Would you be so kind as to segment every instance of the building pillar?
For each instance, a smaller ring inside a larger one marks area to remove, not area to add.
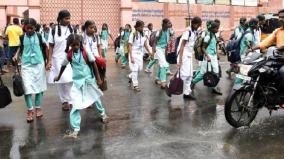
[[[119,10],[121,10],[120,14],[122,15],[120,15],[121,19],[120,25],[123,26],[126,24],[131,24],[132,22],[132,0],[120,0],[121,2],[121,9]]]
[[[0,17],[3,17],[1,18],[0,19],[0,32],[2,33],[7,23],[6,8],[5,6],[0,6]]]

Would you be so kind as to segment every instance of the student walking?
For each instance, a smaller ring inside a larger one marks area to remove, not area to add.
[[[143,32],[144,24],[144,22],[139,20],[138,20],[135,25],[135,29],[130,35],[128,43],[129,45],[129,65],[131,72],[129,75],[129,81],[130,85],[132,82],[134,90],[138,92],[141,91],[141,90],[138,85],[139,85],[138,78],[138,72],[142,70],[143,70],[143,58],[144,48],[151,54],[152,54],[148,48],[146,38]]]
[[[73,72],[73,83],[71,91],[71,97],[73,105],[72,109],[70,113],[70,124],[73,130],[67,137],[76,138],[80,130],[80,126],[81,120],[80,110],[84,109],[88,107],[93,104],[95,104],[99,110],[101,114],[102,119],[105,123],[107,120],[107,116],[103,105],[100,98],[103,94],[101,90],[99,89],[98,85],[101,85],[102,83],[95,60],[94,56],[90,53],[86,51],[82,44],[82,36],[75,34],[71,34],[67,40],[67,45],[66,50],[67,54],[62,64],[59,74],[54,79],[54,81],[59,81],[64,71],[69,63],[71,63]],[[72,48],[69,51],[69,46]]]
[[[72,32],[73,34],[73,30],[70,24],[70,20],[71,16],[70,12],[66,10],[61,10],[58,15],[57,20],[58,25],[54,26],[51,31],[50,33],[48,43],[49,41],[49,53],[47,62],[47,66],[48,70],[50,70],[48,78],[48,83],[53,84],[54,84],[54,77],[59,74],[60,69],[61,65],[64,60],[66,55],[65,51],[67,42],[67,38]],[[62,110],[65,111],[69,111],[70,109],[71,99],[70,92],[72,85],[72,72],[71,65],[67,65],[66,69],[60,80],[56,82],[59,96],[62,104]]]
[[[25,90],[24,96],[27,108],[28,108],[26,118],[27,122],[32,122],[34,113],[35,112],[36,117],[39,118],[43,116],[43,113],[41,108],[42,104],[43,93],[47,88],[45,70],[45,64],[43,54],[47,54],[46,52],[42,52],[42,48],[46,45],[41,38],[43,37],[40,34],[35,32],[36,28],[36,23],[35,19],[30,18],[25,21],[25,28],[26,32],[21,38],[21,43],[20,48],[18,48],[17,52],[13,59],[16,63],[18,61],[20,56],[21,56],[22,65],[21,70],[21,75],[23,80],[24,92]],[[32,95],[35,94],[35,101],[33,106]],[[35,111],[33,110],[35,105]]]

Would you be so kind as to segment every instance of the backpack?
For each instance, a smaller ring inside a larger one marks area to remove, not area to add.
[[[120,47],[120,43],[121,35],[120,35],[115,39],[114,43],[115,51],[117,47],[118,49]]]
[[[45,62],[47,58],[45,52],[45,51],[47,47],[46,43],[43,42],[42,35],[40,33],[36,33],[39,40],[39,44],[41,49],[44,60]],[[23,41],[24,43],[24,38],[25,34],[21,36],[20,37],[20,52],[22,53],[24,49],[24,46]]]
[[[244,32],[240,38],[234,39],[229,41],[226,47],[226,51],[228,52],[228,61],[231,61],[229,62],[234,63],[241,60],[240,53],[240,45],[242,40],[246,34],[251,33],[250,31],[245,31],[247,32]]]
[[[199,61],[203,61],[204,55],[204,53],[202,49],[203,45],[204,39],[207,35],[207,32],[205,32],[205,36],[203,38],[202,33],[204,32],[202,32],[199,34],[198,35],[194,43],[194,49],[195,59]],[[208,43],[209,45],[212,39],[212,35],[213,34],[209,33],[210,34],[210,38]]]
[[[149,43],[150,46],[153,47],[155,41],[157,41],[161,38],[162,34],[162,30],[163,29],[159,30],[159,34],[158,37],[156,37],[157,31],[152,32],[150,36]]]
[[[103,91],[107,90],[107,82],[105,78],[106,72],[106,60],[103,58],[99,57],[95,57],[96,59],[95,61],[98,68],[99,73],[101,80],[102,78],[103,84],[103,85],[99,88]],[[89,67],[92,73],[91,72],[92,76],[93,77],[94,77],[93,70],[93,68],[90,61],[89,60],[85,49],[83,49],[82,53],[83,59],[84,59],[86,63]],[[71,64],[72,67],[72,59],[73,53],[72,49],[70,49],[67,54],[67,59]]]

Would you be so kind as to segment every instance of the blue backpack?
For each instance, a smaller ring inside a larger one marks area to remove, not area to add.
[[[247,32],[244,32],[240,38],[230,40],[227,45],[226,48],[227,53],[228,51],[228,61],[232,62],[230,63],[235,63],[241,60],[240,51],[240,47],[241,41],[244,37],[247,34],[252,32],[249,31],[245,31]]]

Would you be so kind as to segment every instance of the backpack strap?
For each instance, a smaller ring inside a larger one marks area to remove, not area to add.
[[[70,49],[67,54],[67,59],[71,64],[72,62],[72,56],[73,54],[72,49]]]
[[[21,55],[24,49],[24,38],[25,34],[24,34],[20,36],[20,53]]]
[[[83,57],[87,65],[89,62],[88,57],[85,49],[83,49],[82,52]]]
[[[54,40],[55,36],[55,32],[56,26],[54,26],[51,31],[53,39],[53,42],[55,42],[55,38]],[[59,27],[59,26],[58,25],[58,27]]]

